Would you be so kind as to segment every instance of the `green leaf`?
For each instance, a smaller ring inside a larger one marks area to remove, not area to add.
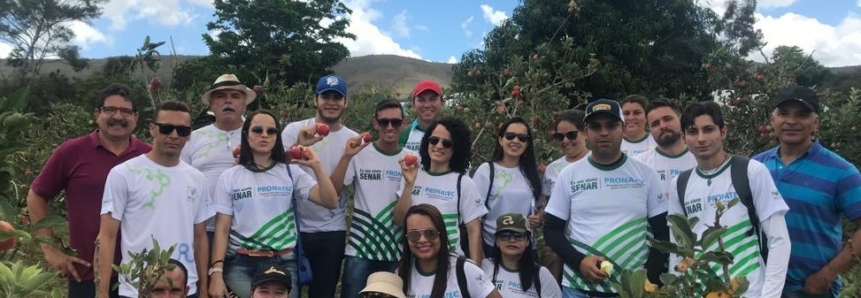
[[[691,247],[696,236],[694,234],[691,228],[687,219],[684,215],[677,214],[673,214],[666,217],[670,225],[671,230],[675,238],[681,247]]]
[[[29,85],[25,87],[18,90],[14,93],[10,95],[2,101],[2,105],[0,105],[0,111],[21,111],[25,109],[27,105],[27,99],[29,95],[30,89]]]
[[[58,227],[62,226],[67,223],[67,220],[60,216],[54,215],[50,215],[52,216],[47,216],[43,218],[37,222],[31,225],[30,230],[37,231],[41,229],[48,228]]]
[[[9,201],[5,200],[0,200],[0,218],[4,219],[10,222],[14,222],[15,217],[16,218],[18,214],[16,211],[15,207],[13,207]]]
[[[727,206],[727,210],[731,208],[740,202],[740,198],[736,197],[728,202]]]
[[[679,282],[680,278],[674,274],[670,273],[664,273],[660,275],[660,279],[663,284],[666,285],[670,285],[675,284],[678,280]]]
[[[29,239],[31,238],[30,234],[25,231],[19,230],[12,230],[8,231],[0,231],[0,241],[4,241],[14,237],[16,237],[20,239]]]
[[[642,297],[643,295],[645,282],[647,277],[646,270],[640,269],[641,270],[634,271],[631,275],[629,279],[630,291],[633,297]]]
[[[717,239],[723,235],[726,229],[722,227],[708,227],[703,233],[702,238],[700,244],[703,249],[708,249]]]

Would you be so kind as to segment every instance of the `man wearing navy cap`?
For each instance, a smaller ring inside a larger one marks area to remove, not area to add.
[[[311,265],[313,281],[308,290],[308,297],[330,298],[334,297],[346,246],[346,219],[345,214],[346,188],[339,193],[339,207],[329,210],[310,201],[298,201],[299,219],[297,223],[301,232],[302,245]],[[315,117],[291,123],[282,131],[282,138],[285,149],[297,144],[309,147],[318,157],[328,173],[333,173],[350,138],[358,136],[356,132],[343,125],[341,119],[347,106],[347,89],[345,79],[333,74],[320,78],[317,84],[315,102],[317,112]],[[315,127],[320,124],[329,125],[329,134],[319,135]],[[312,169],[302,167],[309,173],[313,174]]]
[[[252,280],[252,284],[250,298],[287,298],[292,290],[293,276],[288,269],[280,266],[264,266],[259,268]]]

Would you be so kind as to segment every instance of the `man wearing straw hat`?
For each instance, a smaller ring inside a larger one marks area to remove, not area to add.
[[[367,280],[367,285],[360,293],[360,298],[406,298],[403,289],[403,280],[396,274],[389,272],[381,271],[383,272],[377,272],[370,275]]]

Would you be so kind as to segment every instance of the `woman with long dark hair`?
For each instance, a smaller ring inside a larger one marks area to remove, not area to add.
[[[531,227],[535,228],[539,226],[539,219],[535,212],[536,203],[540,200],[542,192],[542,185],[535,158],[531,128],[521,117],[514,117],[505,122],[499,129],[493,157],[491,161],[483,164],[478,168],[472,177],[479,191],[483,196],[488,213],[484,218],[483,227],[483,248],[485,256],[489,254],[495,243],[496,225],[496,218],[503,214],[512,213],[522,214],[529,219]]]
[[[523,215],[518,213],[502,214],[495,220],[497,229],[494,236],[495,240],[489,259],[482,263],[482,269],[491,279],[494,284],[503,284],[499,291],[503,298],[529,298],[533,297],[556,298],[562,297],[561,290],[555,278],[548,269],[537,264],[533,252],[532,232]]]
[[[241,148],[238,164],[227,170],[220,176],[213,199],[217,215],[211,262],[209,295],[217,298],[226,295],[225,284],[231,288],[234,294],[244,296],[251,292],[251,281],[259,266],[281,266],[289,268],[293,281],[293,289],[298,289],[297,270],[294,251],[298,237],[293,200],[308,200],[332,210],[338,206],[337,194],[328,176],[314,152],[301,147],[305,158],[288,160],[281,139],[281,127],[273,113],[265,110],[250,113],[242,127]],[[310,167],[315,174],[317,180],[297,166],[287,162]],[[291,291],[291,297],[296,298],[300,290]]]
[[[470,132],[466,124],[459,119],[447,117],[429,126],[420,145],[421,170],[415,165],[408,165],[405,161],[401,161],[403,179],[398,194],[399,198],[394,211],[394,219],[396,223],[403,225],[406,211],[411,206],[425,203],[436,206],[442,212],[448,232],[449,250],[459,255],[465,255],[459,244],[461,237],[467,237],[470,259],[479,264],[483,258],[481,242],[481,219],[487,212],[476,187],[471,178],[466,174],[470,158]],[[459,228],[461,223],[466,225],[466,235],[462,235]]]
[[[428,204],[419,204],[409,208],[405,215],[404,244],[402,257],[397,273],[404,281],[404,292],[409,297],[425,297],[434,298],[457,297],[486,298],[501,298],[494,285],[479,267],[464,258],[451,253],[449,249],[450,245],[447,235],[448,227],[444,221],[443,216],[437,208]]]

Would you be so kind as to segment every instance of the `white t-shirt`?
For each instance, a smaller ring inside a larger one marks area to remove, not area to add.
[[[182,262],[188,270],[188,281],[189,294],[197,293],[196,285],[198,280],[194,255],[194,225],[202,223],[214,215],[209,196],[205,177],[201,172],[183,162],[173,167],[165,167],[157,164],[143,154],[114,167],[108,174],[102,202],[101,214],[109,214],[120,223],[122,263],[130,262],[129,252],[139,253],[146,249],[151,249],[154,238],[163,250],[176,245],[172,258]],[[124,279],[120,278],[119,294],[128,297],[138,297],[138,291]]]
[[[345,214],[346,200],[346,188],[339,195],[339,204],[337,208],[331,210],[310,201],[298,202],[300,214],[301,231],[310,233],[317,232],[346,231],[346,218]],[[329,135],[310,147],[318,157],[327,175],[331,175],[342,155],[348,139],[359,135],[354,131],[344,126],[338,131],[331,131]],[[315,118],[290,123],[282,132],[283,145],[287,151],[297,140],[300,128],[315,125]],[[302,168],[312,177],[316,177],[312,169],[303,166]]]
[[[318,183],[296,165],[290,165],[293,177],[292,181],[287,171],[287,165],[279,162],[271,169],[264,172],[253,172],[240,165],[235,166],[225,171],[219,179],[213,200],[216,212],[232,216],[231,231],[229,238],[229,247],[232,252],[239,248],[255,250],[274,251],[295,248],[297,235],[295,224],[295,215],[292,197],[295,190],[297,202],[306,201],[312,188]]]
[[[479,298],[484,298],[494,291],[494,287],[490,280],[481,269],[470,260],[464,261],[464,273],[467,283],[466,288],[468,289],[470,297]],[[413,260],[414,265],[410,275],[410,282],[406,296],[409,298],[429,298],[432,291],[435,277],[435,273],[422,274]],[[458,284],[456,272],[457,257],[453,254],[450,258],[450,267],[448,271],[447,285],[443,297],[449,298],[464,297],[461,293],[460,288]]]
[[[542,187],[542,194],[548,197],[550,196],[553,188],[560,172],[567,166],[574,162],[568,162],[565,155],[554,161],[547,166],[545,170],[544,175],[542,179],[543,186]],[[592,155],[590,150],[581,158],[587,158]]]
[[[198,129],[192,132],[191,136],[181,152],[180,157],[181,160],[202,172],[205,176],[208,187],[207,191],[212,198],[220,175],[226,170],[234,166],[234,159],[232,153],[233,148],[240,145],[241,141],[241,128],[230,131],[225,131],[218,128],[213,124]],[[214,230],[214,217],[206,222],[208,232]]]
[[[496,224],[496,219],[503,214],[514,213],[522,214],[526,217],[533,213],[535,208],[535,199],[528,181],[521,172],[519,167],[513,168],[507,168],[495,163],[494,168],[493,186],[489,199],[485,204],[488,208],[488,212],[483,221],[483,238],[485,243],[492,246],[495,240]],[[488,192],[490,167],[487,163],[482,163],[474,174],[472,178],[478,190],[479,194],[483,199],[488,198],[487,193]]]
[[[423,170],[419,170],[412,192],[412,206],[423,204],[429,204],[438,208],[446,224],[448,238],[450,242],[450,251],[459,255],[463,255],[460,245],[459,223],[467,223],[488,213],[484,205],[484,199],[480,196],[472,179],[467,174],[461,177],[460,207],[458,201],[457,181],[460,174],[455,172],[450,172],[443,174],[431,174]],[[404,182],[402,182],[397,192],[399,198],[403,192]]]
[[[408,127],[409,131],[407,140],[404,146],[407,149],[416,152],[420,151],[421,140],[426,132],[421,130],[416,122],[415,122]]]
[[[676,191],[673,185],[673,180],[683,171],[696,167],[697,163],[695,157],[686,149],[680,154],[673,156],[666,153],[655,147],[633,158],[653,167],[657,172],[660,178],[665,198],[669,198],[670,192]]]
[[[765,264],[761,257],[756,234],[748,235],[747,231],[752,228],[747,209],[741,202],[726,210],[720,220],[721,224],[727,229],[723,238],[727,249],[735,258],[730,267],[730,276],[745,276],[749,282],[749,290],[742,296],[751,297],[760,297],[765,276]],[[686,186],[684,207],[688,217],[698,217],[700,221],[692,228],[695,234],[700,235],[715,222],[715,201],[720,200],[725,206],[738,195],[732,183],[731,174],[731,163],[727,163],[723,168],[711,175],[706,175],[697,169],[693,171]],[[750,160],[747,170],[753,202],[760,220],[765,220],[773,215],[787,212],[789,209],[775,185],[767,167],[755,160]],[[669,199],[669,214],[685,214],[677,193],[673,190]],[[670,267],[674,269],[679,260],[678,256],[671,254]],[[713,266],[713,271],[722,276],[723,272],[720,266]],[[717,251],[717,242],[706,249],[712,251]],[[673,184],[674,190],[678,179],[674,179]],[[672,235],[670,240],[675,241]]]
[[[566,235],[570,241],[578,241],[606,256],[625,269],[643,269],[648,253],[647,230],[647,219],[667,212],[667,201],[663,196],[659,177],[654,169],[641,162],[622,155],[623,160],[614,165],[608,166],[595,164],[591,158],[584,158],[563,169],[550,197],[546,212],[568,222]],[[574,272],[580,268],[572,268],[566,264],[564,270],[563,286],[581,290],[608,293],[615,292],[608,283],[597,284],[582,279]],[[577,250],[587,255],[595,255],[582,246],[574,244]]]
[[[399,261],[403,242],[402,231],[394,221],[394,215],[393,211],[398,199],[398,190],[401,186],[402,178],[401,167],[399,163],[409,151],[402,149],[398,152],[390,155],[379,151],[375,143],[363,149],[351,159],[346,172],[344,182],[345,187],[354,184],[354,200],[353,213],[345,255],[376,261]]]
[[[621,145],[621,152],[632,157],[638,155],[653,148],[657,147],[657,144],[653,137],[647,132],[642,139],[638,140],[628,140],[627,138],[623,138]]]
[[[500,264],[496,277],[494,278],[494,270],[495,264],[491,259],[487,258],[482,263],[482,269],[495,285],[496,289],[503,298],[535,298],[539,297],[538,293],[534,284],[527,292],[522,289],[519,272],[511,270]],[[562,298],[561,290],[555,278],[545,266],[540,266],[538,279],[540,283],[541,291],[541,298]]]

